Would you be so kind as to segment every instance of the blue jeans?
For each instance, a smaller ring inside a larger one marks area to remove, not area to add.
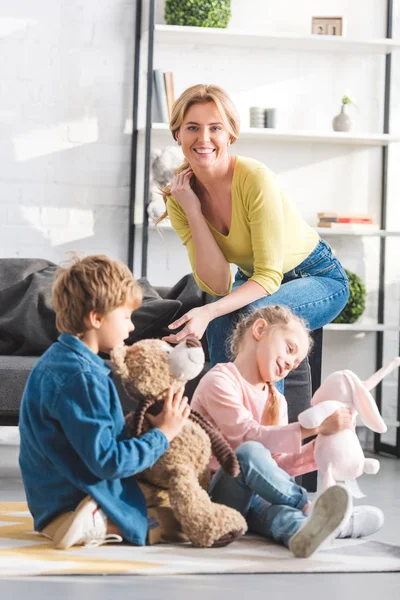
[[[217,318],[210,322],[206,331],[211,367],[218,363],[230,362],[230,353],[227,344],[237,322],[240,317],[260,308],[270,305],[283,305],[288,307],[297,315],[303,318],[311,330],[315,330],[329,323],[339,314],[346,304],[349,296],[349,289],[347,276],[339,261],[333,254],[330,247],[324,240],[320,240],[317,246],[304,261],[292,270],[285,273],[280,287],[275,293],[261,298],[236,311]],[[238,269],[232,289],[233,291],[245,283],[249,278]],[[278,390],[283,392],[283,379],[277,383]]]
[[[230,477],[220,467],[213,477],[210,483],[209,493],[213,502],[226,505],[239,511],[246,519],[249,531],[274,540],[287,546],[291,537],[295,534],[306,518],[301,509],[307,504],[307,494],[305,489],[295,483],[294,479],[279,467],[272,457],[270,451],[258,442],[250,441],[244,443],[235,451],[240,464],[241,472],[237,478]]]

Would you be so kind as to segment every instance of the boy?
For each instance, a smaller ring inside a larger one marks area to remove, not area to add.
[[[19,461],[28,504],[34,519],[35,530],[52,539],[56,548],[67,548],[76,544],[95,545],[124,539],[136,545],[145,545],[148,527],[145,499],[133,476],[154,464],[167,449],[171,440],[179,433],[190,412],[182,387],[174,396],[170,393],[160,414],[152,419],[153,429],[138,439],[126,439],[123,414],[117,392],[110,375],[110,370],[98,355],[100,351],[108,353],[123,342],[134,328],[130,313],[141,304],[141,291],[129,269],[122,263],[102,255],[94,255],[81,259],[75,259],[69,268],[58,270],[53,288],[53,298],[57,327],[61,334],[58,339],[40,358],[29,376],[22,399],[19,424],[21,439]]]

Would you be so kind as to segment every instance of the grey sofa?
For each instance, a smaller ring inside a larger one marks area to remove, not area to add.
[[[57,335],[51,303],[51,286],[56,266],[48,261],[21,259],[0,259],[0,425],[16,425],[18,421],[19,406],[27,377],[42,352],[56,339]],[[133,314],[135,329],[128,343],[133,343],[139,339],[161,337],[167,333],[167,324],[192,308],[211,301],[211,298],[199,290],[191,274],[187,275],[171,288],[153,288],[146,279],[140,280],[143,289],[144,299],[141,308]],[[322,329],[313,332],[314,346],[311,356],[285,379],[285,394],[288,404],[289,421],[295,421],[299,413],[309,406],[312,393],[320,386],[322,343]],[[191,398],[200,378],[210,368],[205,338],[202,341],[206,356],[206,363],[202,373],[186,385],[186,394]],[[113,375],[125,414],[134,408],[134,402],[127,397],[117,376]],[[315,487],[315,474],[303,478],[303,484],[311,490]]]

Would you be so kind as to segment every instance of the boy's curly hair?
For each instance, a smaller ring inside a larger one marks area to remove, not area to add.
[[[52,290],[52,300],[56,315],[56,325],[59,332],[65,332],[81,337],[85,330],[84,320],[92,310],[103,316],[126,303],[134,311],[141,304],[142,298],[141,288],[126,265],[118,260],[113,260],[105,255],[91,255],[84,258],[74,257],[68,266],[58,268]]]

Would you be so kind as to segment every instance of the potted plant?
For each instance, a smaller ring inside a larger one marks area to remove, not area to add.
[[[231,16],[230,0],[166,0],[164,17],[167,24],[171,25],[190,26],[205,27],[226,28]]]
[[[342,324],[351,324],[357,321],[365,311],[365,306],[366,290],[365,286],[359,277],[351,271],[345,270],[349,281],[349,287],[350,295],[347,303],[340,314],[334,319],[333,323]]]
[[[332,124],[335,131],[343,132],[350,131],[353,125],[353,121],[347,112],[347,107],[351,105],[357,106],[354,100],[351,96],[347,91],[343,96],[341,100],[342,104],[340,113],[334,117]]]

